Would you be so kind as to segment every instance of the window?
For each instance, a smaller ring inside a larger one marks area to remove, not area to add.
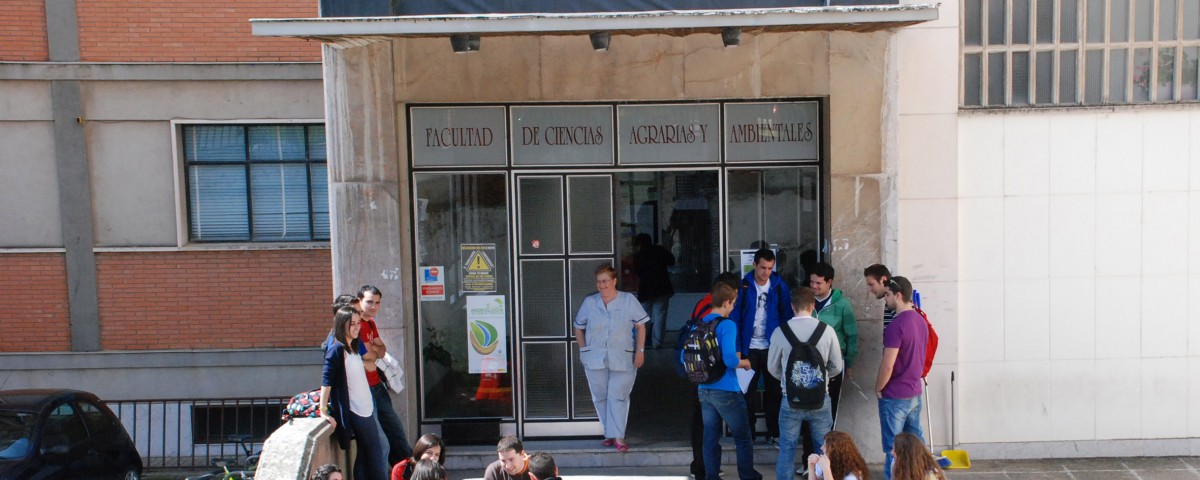
[[[67,447],[73,447],[84,443],[87,439],[87,432],[83,423],[70,404],[64,403],[57,406],[46,419],[41,441],[42,448]]]
[[[192,412],[192,441],[196,444],[209,444],[234,443],[238,437],[247,437],[256,443],[266,439],[277,426],[286,405],[272,400],[262,404],[257,401],[235,401],[226,404],[194,405]]]
[[[1200,59],[1200,0],[962,0],[962,108],[1070,105],[1103,105],[1194,101],[1198,99],[1197,76]]]
[[[224,125],[184,125],[182,129],[189,239],[195,242],[271,242],[320,241],[329,239],[329,216],[327,190],[325,138],[324,126],[319,124],[274,124]]]

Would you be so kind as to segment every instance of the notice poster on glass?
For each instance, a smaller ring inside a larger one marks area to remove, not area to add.
[[[445,301],[445,287],[444,268],[440,266],[424,266],[420,267],[419,286],[420,292],[419,301]]]
[[[495,261],[496,247],[495,242],[485,244],[460,244],[460,256],[464,259],[461,271],[462,278],[461,282],[463,293],[492,293],[497,291],[497,281]]]
[[[474,374],[487,373],[507,373],[506,326],[506,314],[505,295],[472,295],[467,297],[467,339],[469,343],[468,354],[468,373]]]

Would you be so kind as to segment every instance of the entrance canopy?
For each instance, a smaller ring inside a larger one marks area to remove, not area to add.
[[[253,34],[263,36],[282,36],[308,38],[337,43],[354,38],[368,39],[372,37],[432,37],[467,34],[485,36],[549,35],[567,35],[606,32],[633,35],[653,33],[657,34],[682,35],[701,32],[719,33],[730,28],[769,32],[836,30],[867,32],[896,28],[938,19],[938,4],[888,5],[655,11],[625,12],[489,14],[424,15],[373,17],[274,19],[252,19]]]

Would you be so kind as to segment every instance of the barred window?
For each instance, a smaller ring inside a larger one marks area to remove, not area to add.
[[[319,124],[290,124],[212,125],[182,125],[182,144],[186,178],[189,239],[195,242],[273,242],[329,240],[329,216],[327,190],[325,137],[324,126]]]
[[[1198,99],[1197,77],[1200,60],[1200,0],[963,0],[961,37],[962,45],[961,105],[965,108],[1124,104],[1194,101]]]

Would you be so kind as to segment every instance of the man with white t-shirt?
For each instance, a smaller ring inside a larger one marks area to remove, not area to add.
[[[776,260],[775,252],[768,248],[760,248],[753,256],[753,270],[745,275],[734,307],[729,316],[739,328],[739,340],[738,351],[742,358],[748,359],[754,372],[750,385],[755,386],[765,374],[762,406],[766,413],[767,433],[768,442],[776,445],[779,434],[779,410],[782,397],[780,380],[771,375],[767,368],[767,360],[770,338],[781,322],[793,317],[790,290],[780,275],[774,271]],[[752,389],[747,392],[746,404],[752,432],[756,417],[756,404],[751,397],[757,392]]]

